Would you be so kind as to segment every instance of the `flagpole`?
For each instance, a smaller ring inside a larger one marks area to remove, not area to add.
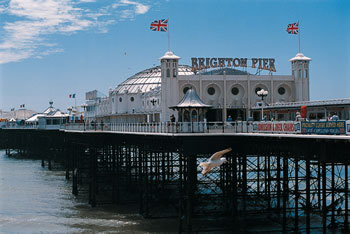
[[[298,51],[300,54],[300,31],[299,20],[298,22],[298,42],[299,40],[298,47]]]
[[[170,28],[169,17],[168,20],[168,51],[170,51]]]

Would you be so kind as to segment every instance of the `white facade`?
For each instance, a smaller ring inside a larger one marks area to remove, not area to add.
[[[251,116],[251,108],[256,106],[262,99],[255,93],[262,88],[270,93],[264,100],[265,104],[301,101],[309,101],[309,63],[311,59],[300,53],[290,60],[292,75],[253,75],[246,72],[227,68],[194,74],[189,66],[179,64],[180,57],[168,51],[160,60],[160,66],[148,69],[138,73],[124,81],[114,89],[110,89],[108,97],[98,97],[92,93],[98,91],[87,92],[87,112],[85,116],[89,120],[117,123],[122,122],[148,122],[169,121],[173,113],[177,118],[177,113],[168,107],[174,106],[181,100],[188,88],[194,89],[205,104],[214,106],[207,114],[208,121],[221,121],[231,115],[233,120],[238,119],[244,120]]]

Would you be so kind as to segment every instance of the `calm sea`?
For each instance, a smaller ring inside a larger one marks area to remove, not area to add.
[[[156,220],[144,219],[137,214],[137,206],[125,205],[117,206],[105,205],[92,208],[88,205],[86,200],[83,195],[77,198],[71,194],[71,182],[65,180],[65,175],[64,171],[58,170],[48,171],[47,168],[41,168],[41,162],[37,160],[26,160],[13,158],[6,156],[4,152],[0,150],[0,233],[96,233],[100,232],[105,233],[176,233],[177,227],[177,220]]]

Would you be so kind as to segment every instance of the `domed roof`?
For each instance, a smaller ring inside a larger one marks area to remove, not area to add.
[[[116,93],[123,93],[125,92],[130,93],[147,92],[151,90],[161,86],[161,67],[159,66],[155,66],[157,67],[150,68],[140,72],[132,76],[120,84],[118,85],[114,91]],[[179,65],[178,68],[178,75],[191,75],[195,74],[192,71],[191,67],[186,65]]]
[[[307,57],[302,53],[299,52],[295,57],[290,59],[289,61],[291,62],[292,61],[301,60],[308,61],[312,60],[311,58]]]
[[[159,60],[166,59],[179,59],[181,58],[173,53],[174,52],[169,51],[167,52],[166,52],[164,56],[160,57]]]

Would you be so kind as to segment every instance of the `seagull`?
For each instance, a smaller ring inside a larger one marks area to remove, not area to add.
[[[206,175],[212,168],[221,166],[224,163],[228,163],[228,161],[223,156],[222,158],[220,157],[227,153],[231,151],[232,149],[233,148],[229,148],[215,153],[209,158],[208,162],[201,162],[199,166],[203,168],[202,173],[204,175]]]

